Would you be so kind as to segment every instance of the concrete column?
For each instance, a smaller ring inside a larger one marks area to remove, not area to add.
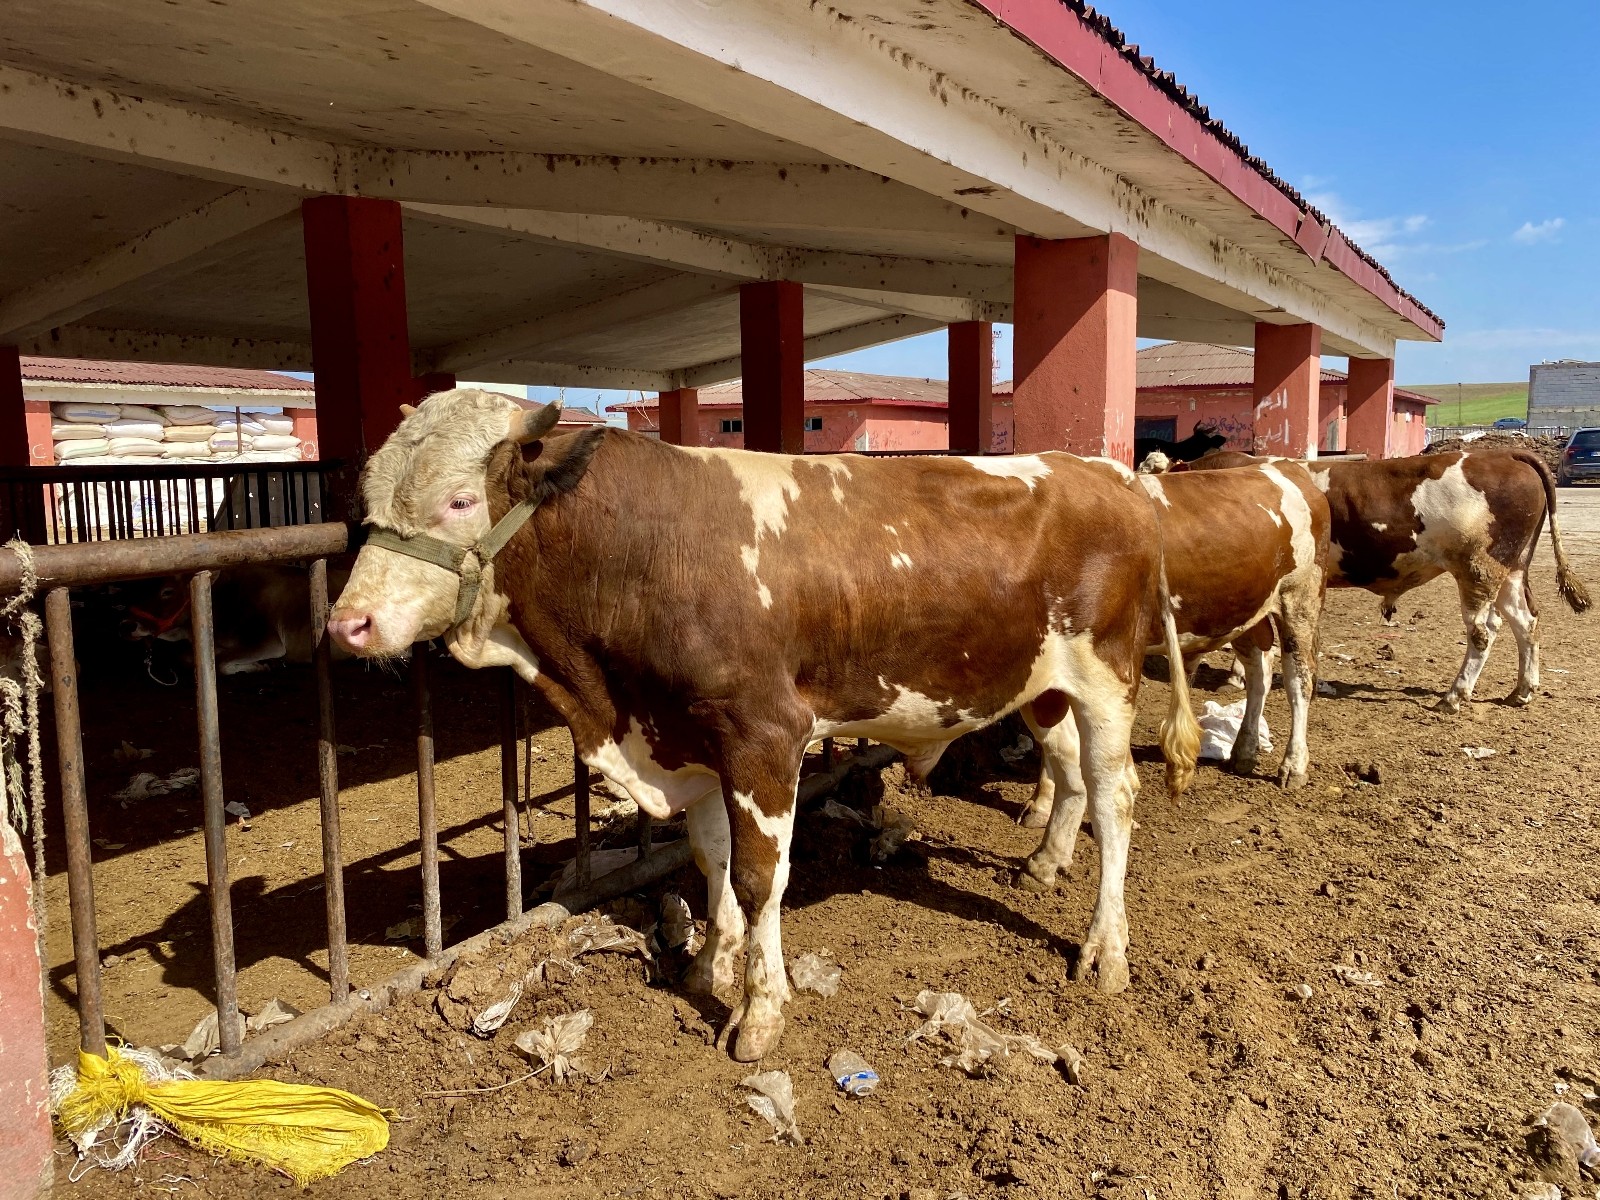
[[[1137,245],[1120,234],[1048,242],[1020,235],[1016,239],[1014,281],[1014,445],[1019,453],[1064,449],[1083,455],[1113,457],[1131,465],[1136,387]]]
[[[1363,453],[1371,460],[1390,457],[1393,422],[1393,360],[1349,358],[1348,363],[1348,380],[1346,398],[1346,450]]]
[[[992,417],[993,340],[991,322],[967,321],[948,326],[948,426],[949,449],[967,454],[983,454],[990,449],[993,437]]]
[[[1254,442],[1257,453],[1309,459],[1316,458],[1320,417],[1319,399],[1321,328],[1312,324],[1278,325],[1258,322],[1255,328],[1254,381]]]
[[[741,355],[744,443],[746,449],[793,454],[804,452],[804,361],[803,288],[799,283],[781,281],[748,283],[740,286]]]
[[[30,465],[30,439],[19,352],[15,346],[0,345],[0,467],[25,467]]]
[[[321,457],[357,465],[379,446],[400,421],[399,404],[416,402],[406,315],[401,208],[397,202],[357,197],[321,196],[304,201],[302,208]]]
[[[316,410],[307,408],[286,409],[293,422],[293,435],[300,440],[302,460],[312,461],[320,458],[320,446]]]
[[[47,1195],[52,1165],[52,1133],[48,1107],[46,1040],[38,935],[31,903],[28,866],[22,843],[6,819],[0,813],[0,999],[0,1144],[0,1197],[31,1197]]]
[[[692,387],[660,392],[658,403],[660,438],[663,442],[683,446],[699,446],[701,442],[699,423],[698,390]]]

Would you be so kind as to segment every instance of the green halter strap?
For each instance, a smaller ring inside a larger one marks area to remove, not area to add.
[[[367,544],[398,553],[441,567],[459,577],[457,604],[452,627],[462,625],[470,618],[480,587],[483,567],[492,561],[531,516],[537,506],[534,500],[524,500],[514,506],[474,545],[462,547],[427,534],[403,536],[388,529],[373,527],[368,531]]]

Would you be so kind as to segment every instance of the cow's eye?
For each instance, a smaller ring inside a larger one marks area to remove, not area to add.
[[[450,509],[458,511],[464,511],[472,508],[475,503],[473,496],[461,495],[453,498],[450,503]]]

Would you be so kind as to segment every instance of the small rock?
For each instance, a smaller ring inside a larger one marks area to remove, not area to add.
[[[1393,647],[1387,644],[1383,644],[1378,647],[1375,655],[1377,659],[1385,661],[1393,661],[1396,657]]]
[[[1412,1054],[1413,1061],[1423,1070],[1431,1073],[1437,1066],[1437,1057],[1432,1051],[1425,1047],[1418,1047]]]
[[[908,1189],[902,1193],[903,1200],[939,1200],[937,1191],[933,1188],[920,1187]]]
[[[1310,1000],[1314,994],[1313,988],[1309,984],[1302,982],[1289,989],[1288,994],[1291,1000],[1302,1002]]]
[[[1521,1184],[1516,1194],[1517,1200],[1562,1200],[1562,1191],[1555,1183],[1542,1182],[1528,1182]]]
[[[113,954],[107,954],[102,961],[102,968],[109,969],[118,965],[122,961],[119,955]]]
[[[1197,966],[1200,971],[1209,971],[1215,968],[1217,961],[1215,954],[1207,951],[1198,961]]]
[[[592,1147],[583,1140],[574,1139],[564,1143],[557,1156],[560,1165],[568,1167],[574,1167],[579,1165],[590,1157],[592,1153]]]
[[[1339,890],[1336,884],[1331,881],[1325,881],[1319,888],[1320,895],[1330,898],[1336,898],[1339,894]]]
[[[1376,785],[1381,782],[1381,772],[1377,762],[1369,760],[1362,760],[1347,763],[1344,768],[1347,774],[1361,782]]]
[[[363,1033],[356,1039],[355,1048],[361,1055],[368,1055],[376,1053],[380,1050],[379,1042],[369,1034]]]

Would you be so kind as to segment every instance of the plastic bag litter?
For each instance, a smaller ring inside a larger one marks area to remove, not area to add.
[[[124,764],[149,758],[153,756],[154,750],[135,747],[131,742],[125,740],[120,743],[118,748],[112,752],[112,758],[120,764]]]
[[[941,993],[925,990],[917,995],[915,1009],[928,1019],[905,1040],[909,1043],[942,1035],[955,1044],[956,1052],[940,1059],[941,1065],[958,1067],[969,1075],[978,1076],[994,1063],[1019,1052],[1048,1065],[1061,1066],[1070,1081],[1080,1083],[1083,1066],[1082,1056],[1069,1045],[1055,1051],[1031,1034],[1003,1034],[986,1023],[965,996],[959,993]]]
[[[827,1063],[827,1068],[841,1089],[850,1095],[859,1098],[870,1094],[879,1085],[880,1077],[860,1055],[848,1050],[840,1050],[831,1055]]]
[[[255,1034],[277,1025],[286,1023],[300,1016],[302,1012],[295,1007],[274,997],[261,1010],[246,1020],[246,1031]]]
[[[218,1014],[214,1009],[197,1023],[183,1044],[162,1046],[159,1051],[164,1057],[184,1062],[197,1063],[220,1051],[219,1019]],[[238,1026],[241,1039],[249,1026],[241,1013]]]
[[[813,992],[826,998],[831,997],[837,993],[842,975],[842,968],[837,964],[829,962],[817,954],[808,952],[796,958],[791,965],[790,974],[795,986],[800,989]]]
[[[515,1039],[516,1048],[531,1059],[537,1059],[541,1064],[540,1070],[549,1068],[555,1082],[562,1083],[570,1076],[589,1073],[587,1067],[577,1055],[593,1022],[593,1014],[586,1009],[547,1020],[543,1031],[528,1030]]]
[[[1600,1147],[1584,1113],[1573,1105],[1565,1102],[1556,1102],[1532,1123],[1536,1126],[1547,1126],[1570,1149],[1580,1165],[1593,1168],[1600,1167]]]
[[[656,938],[662,951],[694,954],[699,948],[700,936],[690,908],[684,898],[676,893],[670,892],[663,895],[659,907],[660,917],[656,930]]]
[[[162,778],[146,771],[134,775],[127,786],[114,794],[113,798],[121,802],[123,807],[134,801],[140,800],[194,787],[199,783],[200,771],[196,768],[181,768]]]
[[[242,821],[250,819],[251,813],[247,806],[241,802],[235,801],[228,801],[224,807],[225,813],[238,818]]]
[[[527,982],[543,985],[551,980],[554,967],[564,970],[569,978],[575,977],[579,970],[576,959],[587,953],[611,951],[627,954],[635,954],[648,963],[651,957],[648,939],[641,932],[613,921],[608,915],[588,913],[568,919],[555,933],[553,952],[537,961],[525,978]]]
[[[1011,746],[1001,748],[998,753],[1002,760],[1009,765],[1015,765],[1020,762],[1033,750],[1035,745],[1032,739],[1025,734],[1018,736],[1016,743]]]
[[[1380,988],[1385,986],[1384,980],[1371,972],[1343,964],[1337,964],[1331,969],[1334,976],[1347,986],[1353,986],[1371,988]]]
[[[1461,746],[1462,751],[1469,759],[1482,760],[1495,756],[1498,751],[1486,746]]]
[[[471,1025],[472,1032],[478,1036],[487,1038],[503,1026],[523,994],[523,983],[519,980],[513,982],[506,997],[490,1005],[479,1013],[473,1015]]]
[[[877,805],[872,809],[872,825],[879,831],[871,840],[869,850],[871,862],[880,864],[892,857],[906,841],[918,840],[920,836],[908,816],[889,806]]]
[[[1199,715],[1198,723],[1202,731],[1202,741],[1198,757],[1202,759],[1227,760],[1230,756],[1240,731],[1247,701],[1243,699],[1225,707],[1209,700],[1205,702],[1203,712]],[[1271,754],[1273,747],[1264,713],[1259,722],[1260,751]]]
[[[847,820],[862,824],[870,824],[870,817],[856,809],[844,805],[829,797],[820,810],[822,815],[834,819]]]
[[[755,1093],[746,1097],[749,1108],[773,1125],[775,1133],[771,1140],[799,1146],[804,1142],[795,1119],[792,1081],[786,1072],[774,1070],[751,1075],[741,1081],[741,1086],[751,1089]]]
[[[110,1046],[105,1058],[80,1051],[76,1066],[59,1066],[50,1076],[50,1108],[81,1156],[111,1170],[134,1166],[144,1145],[168,1130],[205,1153],[239,1162],[254,1162],[282,1172],[302,1185],[334,1174],[350,1163],[380,1152],[388,1145],[387,1117],[393,1114],[351,1094],[334,1089],[261,1080],[230,1082],[195,1079],[188,1070],[164,1066],[152,1053]]]
[[[638,858],[638,850],[634,846],[613,849],[593,851],[590,856],[590,872],[592,881],[631,864]],[[577,859],[567,862],[557,879],[552,894],[552,900],[558,904],[578,890],[577,879]],[[674,842],[656,844],[655,850],[668,849]]]

